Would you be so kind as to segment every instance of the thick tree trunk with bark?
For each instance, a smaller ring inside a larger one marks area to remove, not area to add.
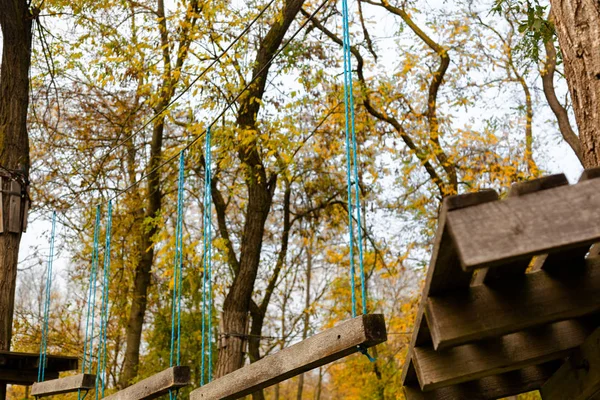
[[[573,104],[581,145],[581,152],[585,169],[600,165],[600,3],[596,0],[551,0],[552,12],[564,61],[564,68]]]
[[[2,30],[3,48],[0,75],[0,167],[11,171],[22,180],[27,180],[30,167],[28,134],[26,122],[29,99],[29,73],[31,54],[33,18],[25,0],[0,0],[0,25]],[[9,350],[11,339],[19,244],[21,239],[21,233],[7,233],[0,233],[0,350]],[[6,393],[6,385],[0,385],[0,399],[4,400]],[[5,210],[7,210],[8,196],[3,196]]]
[[[224,302],[223,311],[223,329],[216,369],[216,376],[221,377],[243,366],[244,358],[244,338],[247,333],[247,323],[255,280],[257,275],[260,259],[265,222],[270,211],[277,178],[275,175],[269,178],[261,160],[257,142],[254,140],[238,149],[239,158],[244,170],[244,177],[248,192],[248,200],[245,212],[245,220],[242,236],[238,270]],[[260,44],[254,65],[253,76],[256,80],[245,96],[240,99],[240,105],[236,123],[243,135],[257,135],[257,116],[264,93],[272,57],[283,42],[284,36],[301,8],[305,0],[286,0],[282,13],[282,18],[277,19]]]

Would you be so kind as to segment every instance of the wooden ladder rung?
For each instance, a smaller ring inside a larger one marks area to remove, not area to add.
[[[80,390],[84,390],[86,391],[95,387],[95,382],[96,376],[91,374],[80,374],[76,375],[34,383],[31,391],[31,395],[37,397],[42,397],[74,392]]]
[[[161,396],[169,392],[169,390],[178,389],[187,386],[191,383],[190,372],[190,368],[186,366],[175,366],[147,378],[111,395],[104,397],[105,400],[132,400],[153,399]]]
[[[360,316],[341,323],[334,327],[233,372],[191,392],[190,400],[217,400],[236,399],[290,378],[299,374],[329,363],[359,351],[358,346],[371,347],[387,340],[386,328],[383,315],[377,314],[369,314]]]

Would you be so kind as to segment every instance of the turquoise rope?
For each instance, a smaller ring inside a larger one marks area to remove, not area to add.
[[[52,275],[52,271],[54,255],[54,247],[56,223],[56,211],[54,211],[52,218],[52,227],[50,241],[50,247],[47,265],[47,271],[45,293],[44,314],[43,318],[42,337],[40,349],[38,371],[38,382],[44,382],[47,354],[47,341],[48,331],[49,311],[51,296]]]
[[[356,208],[358,239],[359,260],[362,308],[363,314],[367,314],[367,297],[365,279],[362,233],[362,224],[358,168],[357,145],[355,126],[355,108],[354,103],[350,35],[348,9],[347,0],[342,0],[343,32],[344,74],[344,86],[345,116],[347,171],[349,228],[351,288],[352,292],[352,315],[356,318],[355,271],[353,246],[354,248],[354,226],[353,222],[354,212],[354,208]],[[362,346],[358,346],[359,351],[368,357],[371,362],[377,361],[367,353],[367,349]],[[353,205],[352,191],[353,187],[355,196]],[[352,146],[349,145],[351,140]]]
[[[185,151],[181,151],[179,163],[178,190],[177,210],[176,235],[174,265],[172,307],[171,330],[170,366],[180,365],[181,341],[181,310],[182,276],[183,254],[183,215],[185,161]],[[176,392],[170,389],[169,394],[171,399],[176,398]],[[177,346],[175,350],[175,341],[177,341]]]
[[[211,148],[211,132],[210,127],[207,130],[205,141],[205,187],[203,224],[204,222],[204,236],[203,241],[204,249],[203,254],[204,262],[203,285],[202,327],[202,345],[201,376],[200,385],[205,385],[206,363],[206,346],[208,346],[208,382],[212,382],[212,345],[210,339],[212,335],[212,238],[211,209],[212,205],[211,182],[211,165],[212,161]]]
[[[95,387],[96,399],[103,398],[106,384],[106,375],[107,333],[109,314],[108,316],[110,276],[111,250],[112,224],[112,201],[108,201],[108,206],[106,227],[105,240],[104,265],[103,270],[104,274],[103,279],[103,287],[101,305],[100,339],[98,346],[96,382]]]

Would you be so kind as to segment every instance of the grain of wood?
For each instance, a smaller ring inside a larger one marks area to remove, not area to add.
[[[88,390],[94,388],[96,376],[89,374],[77,374],[79,375],[70,376],[62,378],[43,381],[34,383],[31,390],[31,396],[42,397],[74,392],[81,390]]]
[[[569,186],[563,186],[501,201],[492,202],[454,211],[447,216],[447,223],[452,237],[456,243],[463,268],[468,270],[499,265],[511,261],[528,258],[534,255],[563,250],[593,243],[600,240],[600,199],[600,179],[593,179]]]
[[[422,391],[426,391],[471,381],[567,357],[573,350],[582,344],[593,329],[589,324],[581,321],[571,320],[554,323],[547,326],[539,327],[480,342],[437,351],[432,348],[415,348],[413,360]]]
[[[599,397],[593,397],[600,395],[600,328],[598,328],[586,340],[580,347],[541,388],[541,393],[544,400],[587,400]]]
[[[147,400],[159,397],[169,392],[169,390],[181,388],[190,385],[190,368],[186,366],[175,366],[147,378],[111,395],[104,397],[104,400]]]
[[[20,193],[21,187],[18,182],[12,181],[10,187],[9,203],[8,222],[8,232],[15,233],[20,233],[22,225],[21,224],[21,197],[14,193]]]
[[[544,364],[530,367],[493,376],[487,377],[474,381],[438,389],[426,392],[422,392],[418,385],[405,387],[405,393],[407,400],[493,400],[539,389],[544,383],[560,366],[560,362],[552,362]]]
[[[190,400],[216,400],[237,399],[310,370],[329,363],[359,351],[358,346],[371,347],[387,340],[384,316],[376,313],[357,317],[341,323],[334,327],[235,371],[203,386],[191,392]]]
[[[558,321],[580,317],[600,312],[600,257],[585,260],[586,268],[574,270],[572,274],[557,276],[542,270],[524,275],[521,279],[510,282],[503,282],[490,287],[484,285],[472,287],[468,290],[451,296],[429,297],[426,301],[426,313],[433,343],[436,350],[464,344],[492,337],[508,334],[532,327]],[[563,265],[564,270],[570,270],[569,265]]]

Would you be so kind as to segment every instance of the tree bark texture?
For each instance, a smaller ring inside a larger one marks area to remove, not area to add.
[[[243,366],[244,358],[244,339],[247,334],[247,322],[254,285],[259,266],[265,222],[270,211],[273,195],[276,185],[276,176],[268,177],[260,156],[257,142],[254,140],[238,148],[238,155],[244,170],[244,178],[248,193],[248,200],[245,212],[245,220],[242,235],[239,262],[239,269],[235,276],[231,287],[225,299],[223,309],[223,329],[215,375],[221,377]],[[236,123],[243,135],[257,135],[257,116],[266,85],[272,57],[280,47],[286,33],[303,5],[304,0],[286,0],[282,12],[282,18],[277,19],[260,44],[256,57],[252,76],[255,80],[245,96],[240,99],[240,105]]]
[[[0,0],[0,23],[3,39],[3,48],[0,75],[0,166],[11,171],[23,181],[27,180],[30,166],[27,124],[27,115],[29,100],[29,73],[31,54],[33,17],[25,0]],[[0,233],[0,350],[9,350],[11,340],[18,255],[21,233],[7,233]],[[6,385],[0,385],[0,400],[6,397]],[[8,210],[8,196],[2,196],[4,201],[4,209]],[[8,188],[5,181],[4,190]]]
[[[596,0],[551,0],[553,18],[563,56],[565,73],[573,103],[575,116],[579,130],[579,135],[584,168],[590,168],[600,166],[600,3]]]

